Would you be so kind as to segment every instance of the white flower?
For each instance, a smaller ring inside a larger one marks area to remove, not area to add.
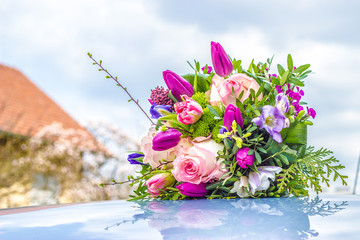
[[[249,184],[248,177],[245,176],[241,176],[239,180],[235,182],[233,187],[230,192],[230,193],[234,193],[236,192],[239,197],[244,198],[249,196],[245,189],[246,188],[249,193]]]
[[[254,193],[257,191],[267,190],[269,188],[270,184],[269,178],[273,181],[275,180],[275,174],[277,174],[281,172],[282,168],[277,166],[260,166],[262,167],[258,167],[259,172],[251,172],[249,175],[249,180],[251,188],[251,192]]]

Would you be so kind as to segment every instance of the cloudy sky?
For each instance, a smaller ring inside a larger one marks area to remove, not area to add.
[[[203,64],[211,64],[210,51],[210,41],[220,42],[231,56],[242,60],[245,65],[249,64],[254,57],[256,61],[263,61],[275,54],[274,62],[285,65],[287,53],[292,53],[295,66],[310,63],[314,72],[306,81],[304,100],[319,113],[309,131],[309,144],[317,146],[322,146],[332,149],[336,157],[346,165],[350,188],[353,184],[357,160],[360,152],[360,80],[358,76],[358,65],[360,61],[360,16],[358,12],[360,1],[325,1],[321,0],[287,1],[245,1],[227,0],[223,1],[201,0],[197,1],[135,0],[76,0],[49,1],[41,0],[2,0],[0,8],[0,63],[19,69],[77,120],[84,125],[91,120],[102,120],[114,123],[126,131],[130,131],[137,136],[144,135],[149,122],[121,90],[93,66],[86,52],[91,52],[96,59],[101,59],[108,70],[117,76],[147,110],[150,106],[147,101],[151,88],[163,84],[162,71],[170,69],[181,74],[191,71],[186,62],[195,58]]]

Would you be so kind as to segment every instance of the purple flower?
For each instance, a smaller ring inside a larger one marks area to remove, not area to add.
[[[292,104],[295,108],[296,115],[295,113],[296,116],[298,112],[304,109],[303,108],[299,103],[300,102],[293,102]]]
[[[216,74],[221,77],[224,77],[228,75],[233,71],[233,67],[232,63],[230,59],[223,48],[220,44],[215,42],[211,42],[211,51],[212,63]]]
[[[151,117],[155,119],[157,119],[164,116],[168,115],[172,113],[171,107],[167,105],[157,105],[155,102],[151,107],[150,109]]]
[[[202,197],[206,195],[208,193],[206,189],[206,183],[194,184],[187,182],[185,182],[175,187],[178,189],[179,189],[181,194],[192,197]]]
[[[251,190],[253,194],[257,191],[261,191],[266,190],[269,188],[270,184],[269,178],[273,181],[275,180],[276,174],[278,174],[281,172],[282,168],[277,166],[261,166],[257,168],[259,172],[250,172],[249,175],[249,182]]]
[[[142,160],[144,158],[144,154],[136,153],[131,153],[130,155],[129,153],[127,160],[128,160],[130,164],[136,164],[147,165],[145,164],[139,160]]]
[[[307,107],[307,111],[309,116],[310,116],[314,119],[316,115],[316,111],[312,108]]]
[[[231,104],[230,104],[226,107],[224,115],[224,124],[223,122],[224,127],[226,127],[228,131],[232,131],[232,124],[234,120],[235,120],[238,125],[240,125],[241,129],[243,128],[243,119],[240,111],[239,108]]]
[[[223,134],[227,132],[228,132],[226,128],[224,127],[223,127],[219,129],[219,134]],[[231,140],[230,136],[229,138],[228,136],[227,139]],[[223,142],[224,140],[226,138],[223,138]]]
[[[275,107],[276,107],[284,113],[286,113],[289,109],[289,101],[287,96],[282,93],[281,93],[277,95],[275,99]]]
[[[295,101],[299,101],[298,102],[300,101],[302,96],[304,96],[304,93],[302,89],[301,91],[299,87],[296,87],[297,91],[298,92],[292,91],[294,90],[289,89],[286,94],[292,99]]]
[[[276,85],[275,87],[278,93],[283,93],[282,86],[280,85]]]
[[[177,74],[169,70],[167,70],[163,72],[163,78],[167,86],[171,91],[172,95],[174,96],[176,100],[181,101],[182,101],[181,95],[186,95],[190,97],[194,94],[194,90],[192,85],[183,78]]]
[[[254,159],[254,154],[250,155],[248,155],[250,148],[243,148],[239,149],[236,155],[236,160],[241,168],[245,169],[249,166],[253,165],[255,158]]]
[[[282,138],[280,134],[285,122],[285,116],[283,112],[277,108],[269,105],[265,105],[262,109],[262,113],[259,117],[252,119],[252,123],[253,122],[261,128],[265,128],[266,131],[272,136],[274,140],[278,142],[282,142]]]
[[[211,66],[207,66],[208,71],[207,72],[209,75],[212,71],[212,67]],[[205,66],[200,69],[203,71],[205,71]]]
[[[180,138],[182,134],[177,130],[171,128],[166,131],[162,131],[157,134],[153,139],[153,142],[152,149],[156,151],[164,151],[171,148],[176,146],[180,141]]]

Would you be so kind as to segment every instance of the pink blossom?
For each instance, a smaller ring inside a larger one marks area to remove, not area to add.
[[[179,102],[174,105],[177,116],[177,120],[181,123],[185,124],[186,125],[192,124],[199,120],[200,119],[202,114],[203,114],[203,110],[201,106],[194,100],[185,95],[183,95],[185,101],[181,102]]]
[[[243,90],[245,92],[240,100],[242,102],[249,97],[250,93],[250,89],[254,89],[255,93],[259,90],[260,86],[254,79],[250,77],[245,74],[233,74],[229,78],[225,79],[217,75],[214,75],[210,91],[210,105],[220,105],[222,102],[226,107],[230,104],[236,105],[236,97],[237,99]],[[262,95],[260,95],[258,100],[262,100]],[[234,98],[232,91],[234,90],[235,96]]]
[[[236,159],[238,163],[238,164],[241,168],[245,169],[249,166],[253,165],[254,161],[254,154],[250,155],[248,155],[250,148],[241,148],[243,149],[239,149],[236,155]]]
[[[164,190],[168,187],[172,186],[175,182],[175,180],[171,173],[163,173],[155,175],[146,181],[145,184],[148,187],[147,192],[151,194],[154,198],[154,196],[158,196],[160,194],[160,190]]]
[[[224,146],[215,142],[214,140],[208,138],[208,140],[198,143],[193,142],[193,146],[185,148],[181,148],[177,153],[177,156],[173,163],[174,167],[172,173],[177,181],[193,183],[193,184],[206,183],[212,180],[216,180],[220,178],[226,171],[224,168],[222,163],[216,160],[217,152],[223,149]]]

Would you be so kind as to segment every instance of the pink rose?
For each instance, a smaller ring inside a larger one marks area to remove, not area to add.
[[[151,194],[154,197],[159,195],[160,193],[160,189],[163,190],[164,190],[168,187],[172,186],[175,182],[175,180],[171,173],[163,173],[155,175],[146,181],[145,184],[148,187],[147,192]]]
[[[249,97],[250,93],[250,89],[254,89],[255,93],[259,90],[260,86],[254,79],[250,77],[245,74],[235,74],[226,79],[217,75],[214,75],[210,91],[210,105],[220,105],[221,102],[226,106],[230,104],[236,105],[236,98],[238,98],[241,92],[244,91],[244,94],[240,100],[242,102]],[[235,99],[232,93],[233,88],[236,97]],[[260,101],[262,98],[262,94],[258,98]]]
[[[203,110],[201,106],[194,100],[185,95],[183,95],[185,101],[176,103],[174,105],[177,116],[177,120],[181,123],[185,124],[186,125],[192,124],[199,120],[202,114],[203,114]]]
[[[193,142],[193,146],[186,148],[180,148],[178,152],[177,151],[177,156],[173,163],[174,167],[172,173],[177,181],[182,182],[187,182],[195,184],[206,183],[212,180],[218,179],[227,171],[221,162],[216,161],[217,152],[223,149],[224,146],[215,142],[214,140],[208,138],[208,140],[198,143]]]
[[[149,130],[148,135],[141,140],[141,149],[145,156],[144,155],[143,163],[150,164],[151,167],[155,168],[159,166],[161,161],[164,160],[171,161],[175,159],[175,149],[173,148],[163,151],[157,151],[153,150],[153,139],[157,133],[157,132],[153,126]]]

